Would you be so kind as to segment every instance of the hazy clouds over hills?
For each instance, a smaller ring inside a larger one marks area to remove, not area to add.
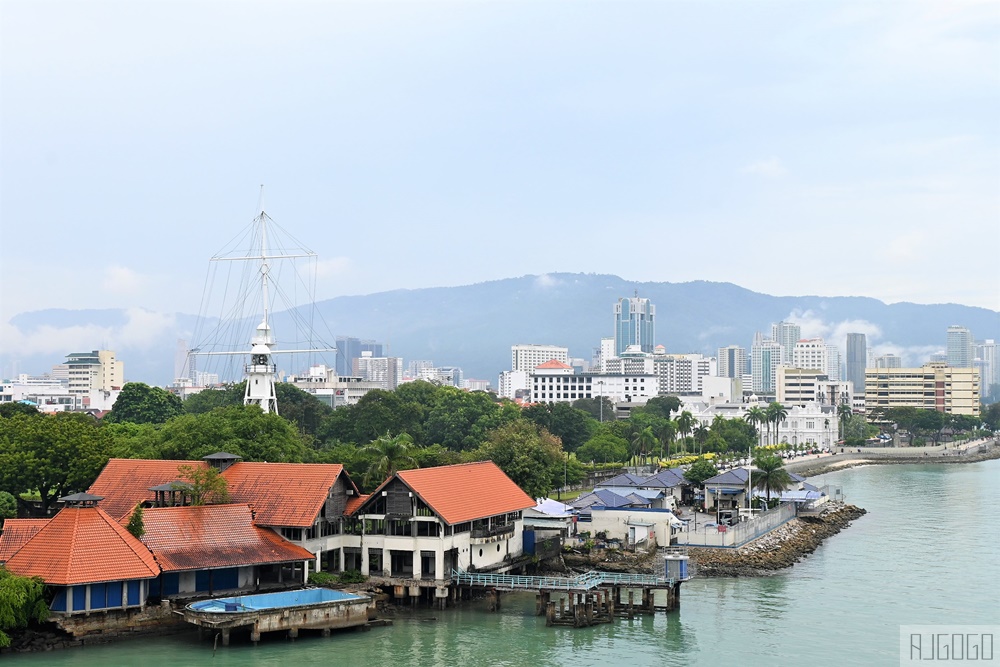
[[[457,287],[391,291],[361,296],[339,297],[316,304],[319,336],[327,343],[339,334],[388,343],[388,354],[409,360],[428,359],[437,365],[461,366],[467,378],[487,379],[495,385],[498,372],[509,368],[511,344],[532,343],[568,346],[571,356],[589,358],[602,337],[613,335],[613,306],[618,298],[635,294],[651,299],[656,308],[656,341],[672,353],[697,352],[712,355],[720,347],[736,343],[748,348],[756,330],[769,334],[770,324],[783,319],[800,322],[804,337],[821,336],[842,347],[846,332],[866,332],[869,346],[881,353],[892,352],[902,355],[905,363],[918,364],[945,347],[945,330],[954,323],[968,327],[977,339],[1000,338],[1000,312],[959,305],[886,304],[875,299],[856,297],[776,297],[753,292],[729,283],[635,283],[611,275],[549,274],[521,277]],[[166,385],[172,379],[177,338],[191,339],[196,317],[131,309],[90,311],[51,310],[20,314],[3,327],[2,371],[5,377],[17,372],[39,373],[62,361],[68,352],[113,348],[125,362],[127,379]],[[273,318],[278,341],[288,341],[293,328],[287,312]],[[247,323],[246,340],[257,321]],[[302,370],[278,364],[290,371]]]

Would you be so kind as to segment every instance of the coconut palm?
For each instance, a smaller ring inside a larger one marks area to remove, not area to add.
[[[651,426],[647,426],[636,433],[633,438],[632,443],[640,458],[641,462],[645,461],[647,453],[657,442],[657,438]]]
[[[365,477],[367,485],[372,486],[392,476],[399,470],[418,466],[411,454],[415,448],[412,437],[406,433],[401,433],[396,436],[391,436],[388,432],[359,450],[361,455],[373,457],[369,464]]]
[[[711,430],[703,424],[699,422],[693,431],[694,438],[699,446],[699,455],[701,455],[705,441],[707,440]]]
[[[765,412],[760,406],[755,406],[748,409],[743,418],[757,430],[758,440],[758,445],[760,445],[760,437],[761,435],[759,425],[767,423],[769,433],[770,426]]]
[[[780,443],[779,432],[779,426],[784,421],[788,414],[788,409],[778,402],[772,402],[765,411],[768,421],[774,423],[774,444]]]
[[[761,454],[754,458],[753,463],[754,468],[752,472],[751,481],[754,488],[765,491],[768,504],[772,491],[780,493],[792,483],[792,479],[779,456],[772,454]]]
[[[840,440],[846,440],[846,430],[848,421],[853,414],[853,411],[851,407],[848,403],[844,402],[839,405],[837,409],[837,413],[840,424]]]
[[[677,430],[681,435],[686,437],[691,434],[695,422],[693,415],[688,411],[684,411],[676,418]]]
[[[663,448],[666,447],[667,458],[669,458],[671,445],[674,440],[677,431],[676,426],[672,420],[668,420],[658,427],[656,434],[661,447],[660,458],[663,459]]]

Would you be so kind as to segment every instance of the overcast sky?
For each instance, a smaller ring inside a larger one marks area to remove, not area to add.
[[[197,314],[209,258],[253,219],[262,183],[267,213],[321,256],[318,298],[418,287],[450,286],[552,271],[609,273],[635,281],[726,281],[773,295],[864,295],[890,302],[957,303],[1000,309],[997,257],[1000,244],[1000,2],[825,2],[818,0],[715,2],[56,2],[4,0],[0,7],[0,323],[19,312],[44,308],[136,308]]]

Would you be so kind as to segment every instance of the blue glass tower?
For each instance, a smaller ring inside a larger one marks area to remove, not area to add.
[[[642,352],[652,353],[654,348],[654,332],[655,308],[647,298],[639,298],[637,295],[631,298],[620,298],[614,307],[615,317],[615,356],[621,356],[628,346],[638,346]]]

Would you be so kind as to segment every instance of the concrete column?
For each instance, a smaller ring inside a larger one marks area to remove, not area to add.
[[[444,555],[442,547],[438,547],[435,552],[435,578],[438,580],[446,579],[450,576],[450,572],[444,572]]]
[[[288,638],[293,640],[297,638],[298,636],[298,628],[294,627],[288,630]]]
[[[230,642],[230,629],[225,628],[221,630],[222,638],[222,646],[229,646]]]
[[[259,642],[261,637],[258,627],[255,625],[251,631],[250,637],[251,641],[255,644]]]
[[[368,549],[364,546],[364,542],[362,539],[361,558],[360,568],[361,573],[367,575],[369,572],[369,564]]]
[[[413,572],[412,577],[416,580],[420,580],[422,575],[422,558],[420,549],[418,549],[413,552]]]

